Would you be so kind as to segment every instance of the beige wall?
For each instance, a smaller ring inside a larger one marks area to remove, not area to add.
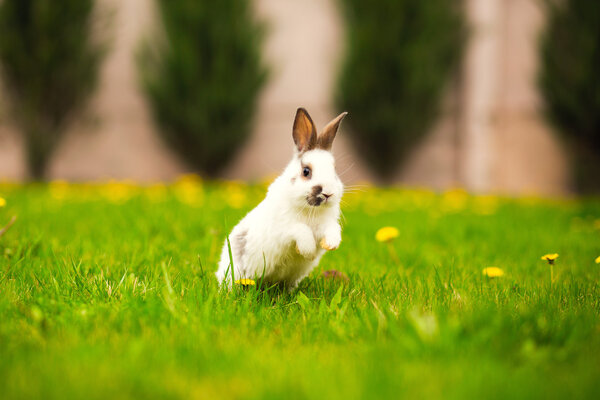
[[[407,185],[430,186],[439,189],[456,186],[464,186],[475,191],[562,193],[567,189],[567,166],[559,147],[540,115],[540,99],[535,86],[537,62],[537,35],[544,22],[536,0],[466,0],[466,13],[471,23],[470,40],[468,44],[461,76],[449,85],[439,120],[396,175],[396,181]],[[340,112],[332,105],[332,93],[340,60],[343,54],[343,25],[334,0],[255,0],[256,14],[267,23],[269,29],[263,55],[271,70],[270,80],[261,96],[254,131],[247,145],[222,175],[229,179],[254,179],[279,172],[292,155],[291,124],[296,107],[305,106],[320,127]],[[110,7],[115,14],[112,50],[103,66],[100,87],[92,100],[89,112],[72,126],[56,152],[49,169],[50,178],[81,180],[113,178],[128,178],[146,181],[169,180],[186,171],[186,167],[161,142],[138,86],[133,54],[144,34],[151,33],[155,17],[151,0],[101,0],[102,5]],[[19,180],[26,176],[19,137],[9,122],[8,107],[2,105],[0,92],[0,177]],[[347,183],[374,179],[350,146],[343,127],[334,147],[340,172]]]
[[[505,0],[501,23],[502,47],[500,51],[500,84],[496,99],[495,133],[493,139],[494,159],[491,168],[491,180],[494,186],[508,191],[558,193],[565,192],[569,186],[569,177],[567,160],[556,135],[543,118],[542,100],[536,86],[538,63],[538,43],[539,33],[544,21],[540,2],[533,0]]]
[[[2,96],[4,92],[0,81],[0,179],[19,180],[23,179],[26,173],[21,150],[22,146],[22,140],[14,128],[9,122],[10,118],[10,110],[5,98]]]
[[[461,145],[459,151],[461,155],[460,179],[469,189],[479,191],[496,191],[514,193],[543,193],[558,194],[567,192],[569,184],[567,164],[559,143],[543,119],[541,98],[536,86],[538,63],[538,37],[544,21],[540,3],[535,0],[468,0],[467,13],[471,23],[471,37],[465,58],[461,127]]]

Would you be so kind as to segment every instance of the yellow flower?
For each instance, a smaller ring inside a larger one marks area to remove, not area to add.
[[[493,278],[500,277],[504,275],[504,271],[501,269],[497,267],[488,267],[483,269],[483,275],[488,276],[486,277]]]
[[[138,189],[133,181],[129,181],[125,180],[123,181],[111,180],[99,186],[101,195],[110,202],[116,204],[122,204],[126,202],[135,195],[135,193]]]
[[[240,280],[236,280],[235,283],[244,286],[255,286],[256,284],[256,282],[254,280],[250,279],[238,279]]]
[[[232,181],[225,184],[222,194],[224,197],[225,201],[229,206],[233,208],[238,209],[243,207],[246,201],[246,187],[243,183],[237,182]]]
[[[202,179],[197,175],[189,174],[187,175],[182,175],[173,185],[174,194],[179,201],[190,206],[202,206],[204,199],[204,192]]]
[[[600,256],[596,258],[595,261],[596,264],[600,264]]]
[[[456,188],[448,190],[443,194],[442,199],[442,207],[445,212],[449,212],[451,213],[455,212],[459,212],[465,209],[469,200],[469,196],[467,192],[463,189]]]
[[[552,254],[547,254],[541,257],[541,260],[544,260],[550,262],[548,263],[553,263],[559,256],[559,254],[558,253],[554,253]]]
[[[397,237],[398,237],[399,233],[398,229],[394,227],[383,227],[378,230],[375,237],[377,241],[382,242],[388,242],[392,240]]]
[[[5,205],[6,207],[6,200],[4,198],[0,197],[0,208],[4,207]]]
[[[70,186],[68,182],[63,180],[52,180],[48,185],[49,192],[52,198],[59,200],[64,200],[68,195],[70,191]]]

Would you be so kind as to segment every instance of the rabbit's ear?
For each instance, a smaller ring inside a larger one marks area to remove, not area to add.
[[[307,111],[303,108],[299,108],[296,113],[293,128],[293,139],[298,151],[302,152],[314,149],[316,147],[317,137],[315,126]]]
[[[339,126],[344,117],[349,113],[343,112],[330,122],[323,130],[319,135],[317,141],[317,148],[325,150],[330,150],[332,146],[333,141],[339,128]]]

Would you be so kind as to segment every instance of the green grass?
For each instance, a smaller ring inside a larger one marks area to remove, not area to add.
[[[125,184],[0,186],[0,195],[8,204],[0,209],[0,226],[17,214],[17,223],[0,239],[0,385],[2,398],[272,398],[545,398],[598,398],[600,391],[600,266],[593,261],[600,255],[600,201],[593,199],[570,200],[510,199],[468,196],[461,191],[437,195],[424,191],[366,189],[346,196],[342,247],[325,255],[319,267],[292,293],[238,289],[231,293],[221,293],[213,275],[225,233],[264,196],[264,185],[203,184],[188,178],[171,187],[141,188]],[[386,244],[374,241],[376,229],[388,225],[397,226],[401,234],[392,244],[399,260],[395,262]],[[345,272],[351,280],[344,285],[322,279],[321,273],[330,268]],[[539,257],[554,252],[561,254],[554,269],[555,282],[550,286],[549,267]],[[483,267],[500,266],[506,275],[491,280],[482,275]]]

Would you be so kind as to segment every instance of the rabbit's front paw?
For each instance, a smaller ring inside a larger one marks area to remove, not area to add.
[[[324,249],[329,251],[336,250],[339,246],[341,242],[341,235],[332,235],[327,237],[327,236],[322,238],[320,242],[320,247]]]
[[[338,245],[336,245],[328,243],[326,239],[324,238],[322,238],[320,242],[320,247],[326,250],[331,251],[335,250],[338,248],[339,244],[338,242]]]

